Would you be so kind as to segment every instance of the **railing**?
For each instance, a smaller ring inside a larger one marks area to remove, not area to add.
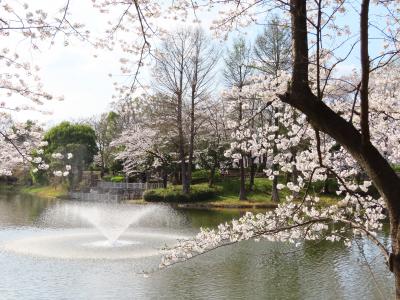
[[[89,193],[75,192],[71,192],[69,196],[73,199],[85,201],[90,201],[111,202],[118,202],[122,200],[124,200],[124,195],[122,195],[107,193],[99,194],[101,193]]]
[[[101,181],[97,183],[97,187],[103,189],[108,189],[129,190],[145,190],[152,189],[161,188],[163,187],[162,183],[133,183],[119,182],[121,183],[113,182],[109,182]]]
[[[135,199],[141,198],[145,190],[159,188],[163,187],[162,183],[121,183],[98,181],[96,188],[92,188],[89,193],[79,192],[71,192],[69,196],[73,199],[85,201],[113,202],[118,202],[122,200]],[[100,192],[102,191],[108,191],[106,192]]]

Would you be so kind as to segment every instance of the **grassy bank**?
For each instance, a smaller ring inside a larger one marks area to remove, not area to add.
[[[272,181],[266,178],[255,178],[255,182],[253,190],[247,193],[247,200],[241,202],[238,198],[240,185],[239,179],[235,178],[227,178],[216,181],[214,188],[209,189],[206,183],[192,185],[192,195],[185,199],[182,195],[182,186],[170,186],[166,189],[157,189],[146,192],[143,200],[150,201],[157,201],[175,203],[183,203],[178,205],[184,207],[195,207],[248,208],[269,208],[276,207],[277,203],[273,202],[271,199]],[[340,199],[335,195],[321,195],[320,200],[321,205],[328,204],[333,204]],[[283,189],[279,191],[281,201],[284,200],[286,196],[292,193],[287,189]],[[204,198],[201,194],[202,191],[209,191],[209,196]],[[151,197],[146,197],[146,195],[151,194]],[[200,198],[198,196],[200,190]]]
[[[68,195],[68,191],[66,186],[64,185],[58,185],[54,186],[37,186],[23,187],[18,190],[22,193],[33,195],[40,197],[51,199],[58,198],[66,197]]]

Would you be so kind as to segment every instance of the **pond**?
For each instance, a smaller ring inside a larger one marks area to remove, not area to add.
[[[201,226],[214,226],[218,223],[239,217],[243,212],[235,210],[175,210],[163,207],[146,214],[121,234],[119,247],[104,247],[98,244],[101,235],[85,220],[76,220],[66,213],[78,208],[80,212],[89,209],[91,215],[102,216],[93,213],[89,205],[80,206],[66,200],[45,200],[25,195],[1,194],[0,202],[0,299],[155,299],[384,299],[393,298],[394,292],[393,279],[377,249],[369,242],[363,239],[355,239],[350,249],[338,243],[324,242],[306,242],[296,248],[292,245],[262,241],[258,242],[250,241],[219,249],[183,264],[179,264],[168,269],[154,272],[147,277],[142,273],[157,269],[160,259],[157,251],[164,244],[172,245],[177,238],[194,235]],[[124,218],[118,216],[119,212],[112,209],[110,224]],[[379,236],[384,243],[388,242],[387,233],[383,232]],[[131,205],[130,209],[143,209]]]

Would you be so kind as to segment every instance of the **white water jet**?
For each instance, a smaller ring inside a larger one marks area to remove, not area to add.
[[[176,240],[186,238],[173,228],[179,227],[184,220],[173,210],[169,207],[157,205],[131,205],[98,203],[64,202],[55,205],[48,209],[42,216],[40,226],[32,232],[28,231],[24,237],[9,241],[0,247],[2,249],[26,255],[70,259],[111,259],[144,258],[159,255],[166,244],[174,244]]]
[[[64,213],[66,218],[75,218],[77,217],[90,224],[100,232],[108,241],[110,245],[114,245],[120,237],[130,226],[139,222],[143,218],[157,212],[158,208],[157,206],[138,206],[114,205],[101,204],[91,205],[83,205],[73,204],[64,206]]]
[[[161,219],[167,219],[174,218],[174,215],[169,208],[156,205],[134,205],[118,204],[96,203],[86,203],[74,202],[72,203],[64,203],[53,207],[46,212],[43,219],[46,224],[52,224],[56,225],[65,224],[69,227],[81,227],[86,225],[94,228],[107,240],[110,245],[116,245],[118,240],[128,228],[138,226],[139,223],[151,223]]]

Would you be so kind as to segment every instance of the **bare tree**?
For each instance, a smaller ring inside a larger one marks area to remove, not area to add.
[[[279,71],[288,71],[291,67],[291,38],[290,29],[279,17],[275,16],[269,20],[267,25],[262,32],[256,38],[254,46],[254,60],[260,64],[255,67],[264,73],[277,76]]]
[[[210,92],[210,88],[213,84],[212,79],[213,72],[217,62],[218,54],[210,41],[201,29],[180,29],[169,36],[158,50],[156,54],[156,66],[154,70],[154,77],[157,82],[159,92],[165,95],[165,100],[167,100],[173,108],[176,119],[177,142],[181,166],[181,174],[183,190],[186,194],[190,192],[190,187],[194,148],[195,138],[198,128],[203,122],[197,120],[197,112],[200,103],[209,97]],[[185,120],[185,116],[188,110],[189,120]],[[188,127],[185,125],[189,123]]]
[[[199,105],[210,97],[211,88],[215,82],[213,77],[216,64],[217,65],[219,53],[213,45],[202,29],[198,28],[192,32],[192,42],[193,44],[192,55],[187,64],[187,76],[190,86],[190,122],[189,145],[188,172],[188,180],[190,185],[191,180],[192,168],[194,156],[195,141],[195,137],[197,133],[197,129],[202,125],[203,121],[196,125],[196,113]]]
[[[176,112],[176,126],[178,134],[178,138],[179,156],[181,164],[181,172],[183,192],[187,194],[190,190],[190,184],[187,178],[186,151],[185,150],[186,140],[184,134],[184,122],[183,118],[184,98],[188,88],[188,82],[186,79],[186,63],[190,60],[192,53],[191,33],[181,29],[166,38],[155,55],[156,61],[156,65],[153,74],[160,92],[168,96],[174,101]]]

